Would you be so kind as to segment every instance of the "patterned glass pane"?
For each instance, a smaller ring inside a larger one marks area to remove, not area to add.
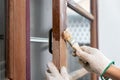
[[[73,37],[78,43],[83,44],[90,44],[90,21],[83,17],[79,15],[69,15],[68,18],[68,26],[71,33]]]
[[[68,8],[67,9],[67,25],[71,34],[72,34],[72,36],[75,40],[76,41],[81,45],[90,45],[90,39],[91,35],[90,37],[91,22],[87,19],[79,14],[78,14],[72,10]],[[82,68],[83,67],[79,64],[78,59],[77,57],[73,57],[71,53],[73,53],[73,49],[68,45],[68,69],[69,73],[70,73],[77,70]],[[90,0],[73,0],[77,3],[83,8],[89,12],[90,12]],[[90,74],[86,74],[86,75],[76,80],[90,80]]]

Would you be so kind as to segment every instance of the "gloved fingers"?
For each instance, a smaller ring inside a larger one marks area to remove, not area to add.
[[[69,80],[69,75],[66,68],[64,67],[62,67],[61,70],[61,74],[64,79],[65,80]]]
[[[88,73],[88,72],[85,68],[81,68],[81,69],[75,71],[71,73],[70,74],[70,80],[76,80],[82,77]]]
[[[81,54],[83,52],[79,45],[77,44],[79,43],[76,43],[72,46],[74,50],[73,53],[75,54],[72,54],[74,57],[79,56],[79,53],[76,53],[78,50]]]
[[[91,55],[81,50],[77,50],[76,53],[77,56],[84,61],[87,61],[85,62],[89,61],[89,56]]]
[[[46,71],[45,73],[46,75],[47,80],[52,80],[52,77],[54,76],[50,75],[52,74]]]
[[[79,62],[83,67],[85,64],[83,60],[79,58]]]
[[[72,56],[76,57],[77,55],[76,54],[76,50],[75,50],[72,52]]]
[[[89,62],[83,60],[79,58],[79,62],[82,66],[86,68],[87,67],[90,65]]]
[[[59,72],[55,66],[52,62],[49,62],[47,66],[48,68],[48,69],[52,75],[58,75],[59,73]]]
[[[87,54],[92,54],[90,53],[94,52],[95,49],[91,47],[87,46],[81,46],[81,48],[83,51],[89,53]]]

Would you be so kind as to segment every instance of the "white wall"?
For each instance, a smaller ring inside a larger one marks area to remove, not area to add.
[[[99,14],[99,47],[101,50],[109,59],[114,60],[115,60],[116,64],[116,65],[120,67],[120,0],[98,0],[98,4],[99,8],[98,6]]]

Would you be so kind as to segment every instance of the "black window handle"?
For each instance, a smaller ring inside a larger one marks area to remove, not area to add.
[[[50,29],[49,32],[49,51],[52,55],[52,29]]]
[[[4,40],[2,39],[4,39],[4,35],[0,35],[0,39]]]

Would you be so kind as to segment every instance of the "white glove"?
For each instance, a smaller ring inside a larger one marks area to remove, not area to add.
[[[61,68],[61,72],[59,74],[59,72],[53,63],[49,62],[51,63],[48,63],[48,71],[46,71],[46,74],[47,80],[77,80],[77,79],[82,77],[88,73],[89,72],[85,70],[87,69],[82,68],[71,73],[70,72],[70,76],[68,73],[66,68],[64,67]]]
[[[46,74],[47,80],[69,80],[69,76],[65,67],[62,67],[60,73],[59,72],[52,62],[48,63],[48,70],[50,71],[46,71]]]
[[[82,46],[81,49],[82,50],[76,51],[76,53],[79,57],[80,59],[79,60],[81,64],[82,64],[85,69],[91,72],[94,72],[100,75],[102,74],[106,67],[110,64],[110,60],[105,57],[98,49],[86,46]]]

